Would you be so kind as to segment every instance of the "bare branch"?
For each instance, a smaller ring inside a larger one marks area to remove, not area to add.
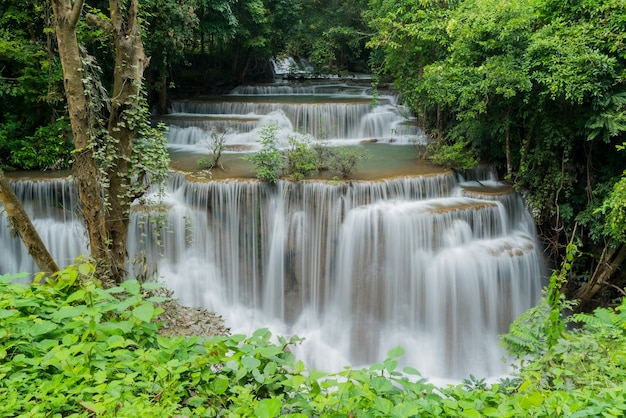
[[[87,13],[86,18],[86,20],[90,25],[99,27],[100,28],[111,35],[113,32],[113,27],[110,22],[102,18],[102,17],[92,13]]]
[[[69,17],[68,21],[70,26],[74,29],[76,27],[82,11],[84,3],[84,0],[76,0],[68,17]]]

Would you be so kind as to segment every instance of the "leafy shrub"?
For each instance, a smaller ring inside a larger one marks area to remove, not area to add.
[[[307,141],[293,137],[289,138],[289,147],[286,151],[286,171],[290,178],[295,181],[301,180],[312,172],[318,170],[321,166],[320,158],[319,155]]]
[[[359,147],[337,147],[332,149],[328,164],[329,170],[338,174],[344,179],[352,177],[356,173],[358,163],[369,158],[369,154],[363,149]]]
[[[253,170],[257,178],[268,183],[273,184],[277,183],[280,174],[284,165],[284,159],[282,154],[278,147],[278,141],[276,133],[281,128],[277,125],[266,125],[261,128],[259,135],[259,142],[262,148],[254,154],[244,157],[245,160],[253,163]]]
[[[473,168],[479,163],[474,151],[470,147],[468,141],[460,139],[449,143],[443,139],[429,144],[427,147],[427,152],[433,162],[436,164],[456,170],[467,170]]]
[[[218,132],[214,130],[209,133],[209,139],[207,144],[210,152],[210,156],[206,158],[201,158],[197,161],[198,167],[209,170],[215,167],[217,167],[225,171],[225,169],[221,162],[221,157],[226,145],[227,136],[227,132],[218,133]]]
[[[69,167],[71,159],[71,153],[73,146],[69,138],[70,126],[67,118],[59,118],[54,125],[48,125],[37,128],[34,134],[25,138],[18,149],[13,150],[10,160],[12,165],[25,169],[59,169]]]
[[[280,337],[277,344],[267,329],[256,330],[251,336],[238,335],[203,338],[166,337],[158,334],[159,297],[152,296],[158,284],[127,281],[114,288],[102,289],[93,275],[93,266],[85,262],[79,262],[54,275],[47,285],[13,283],[17,276],[0,275],[0,416],[32,417],[65,416],[85,417],[154,416],[310,417],[414,417],[551,417],[624,416],[626,407],[626,302],[615,309],[600,309],[592,314],[582,314],[572,317],[583,326],[576,330],[563,330],[559,339],[540,354],[526,359],[518,374],[490,385],[482,378],[473,376],[458,385],[436,388],[411,367],[398,368],[398,359],[405,351],[399,347],[390,350],[385,361],[358,370],[348,367],[337,373],[324,373],[310,370],[290,352],[290,347],[300,341],[296,336],[288,340]]]

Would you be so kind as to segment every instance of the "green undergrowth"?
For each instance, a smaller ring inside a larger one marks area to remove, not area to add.
[[[289,351],[300,339],[275,337],[266,329],[259,329],[249,336],[237,335],[206,338],[192,337],[165,337],[158,333],[159,324],[155,320],[160,311],[157,284],[128,281],[117,287],[102,289],[93,277],[91,264],[79,262],[54,276],[47,284],[16,284],[17,276],[0,276],[0,416],[23,417],[135,417],[217,416],[238,417],[431,417],[608,416],[622,416],[626,410],[626,351],[624,334],[626,330],[626,309],[624,305],[615,310],[599,310],[593,315],[579,315],[575,317],[582,327],[572,331],[563,330],[552,346],[533,344],[534,356],[526,359],[516,375],[491,385],[473,376],[456,386],[438,388],[428,382],[413,368],[398,369],[398,359],[405,351],[399,347],[390,350],[388,359],[364,369],[347,368],[337,373],[324,373],[310,370]],[[532,317],[536,322],[545,317],[539,307]],[[518,325],[518,341],[523,340],[523,322]]]

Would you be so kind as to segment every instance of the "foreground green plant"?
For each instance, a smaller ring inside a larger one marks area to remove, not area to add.
[[[471,376],[459,385],[436,388],[411,367],[400,368],[398,359],[405,351],[399,347],[389,350],[387,360],[359,370],[348,367],[337,373],[326,373],[310,370],[289,351],[300,339],[273,338],[267,329],[256,330],[251,336],[238,335],[204,338],[165,337],[158,333],[159,304],[164,298],[152,296],[158,284],[127,281],[111,289],[101,289],[90,263],[80,262],[54,275],[46,284],[14,284],[18,276],[0,276],[0,416],[25,417],[71,416],[75,417],[200,416],[257,417],[468,417],[552,417],[623,416],[626,408],[626,303],[614,310],[602,309],[592,314],[576,315],[573,319],[584,325],[577,331],[564,330],[552,345],[526,360],[518,375],[490,385],[481,377]]]

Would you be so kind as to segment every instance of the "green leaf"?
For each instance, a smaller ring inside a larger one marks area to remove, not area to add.
[[[481,416],[481,414],[477,411],[474,409],[470,409],[472,410],[465,410],[461,412],[461,416],[463,417],[472,418],[480,418]]]
[[[273,345],[271,346],[264,347],[259,350],[259,353],[262,357],[267,358],[271,358],[283,352],[282,348],[278,346]]]
[[[404,367],[402,371],[406,374],[411,375],[421,376],[421,373],[416,369],[412,367],[406,366],[408,367]]]
[[[397,346],[388,351],[387,356],[390,358],[395,358],[399,357],[405,353],[405,351],[401,346]]]
[[[45,320],[37,322],[26,330],[27,333],[32,336],[37,336],[45,334],[54,330],[58,329],[58,325],[53,322]]]
[[[229,386],[229,379],[222,375],[218,375],[212,383],[212,388],[215,393],[219,395],[225,393]]]
[[[377,410],[381,412],[387,416],[390,415],[393,409],[393,403],[387,399],[377,397],[375,398],[374,399],[374,406],[375,406]]]
[[[0,319],[4,319],[18,314],[18,310],[14,310],[0,309]]]
[[[85,313],[85,306],[63,306],[57,311],[51,315],[51,318],[55,320],[61,320],[67,318],[75,318]]]
[[[282,405],[280,399],[272,398],[270,399],[265,399],[261,400],[257,406],[254,411],[255,416],[259,418],[271,418],[276,417],[280,414],[281,406]]]
[[[92,265],[88,263],[81,263],[78,265],[78,269],[81,275],[90,275],[92,272],[93,274],[94,269]]]
[[[140,292],[140,284],[135,280],[128,280],[123,282],[120,286],[128,292],[129,294],[134,295],[138,295]]]
[[[256,369],[261,365],[261,361],[253,357],[248,356],[244,356],[241,360],[242,363],[246,369],[251,370]]]
[[[81,288],[72,293],[67,299],[66,301],[68,304],[79,300],[81,301],[85,299],[86,294],[85,290]]]
[[[154,307],[151,303],[147,302],[142,302],[139,306],[135,307],[132,312],[132,316],[144,322],[150,322],[155,311]]]

